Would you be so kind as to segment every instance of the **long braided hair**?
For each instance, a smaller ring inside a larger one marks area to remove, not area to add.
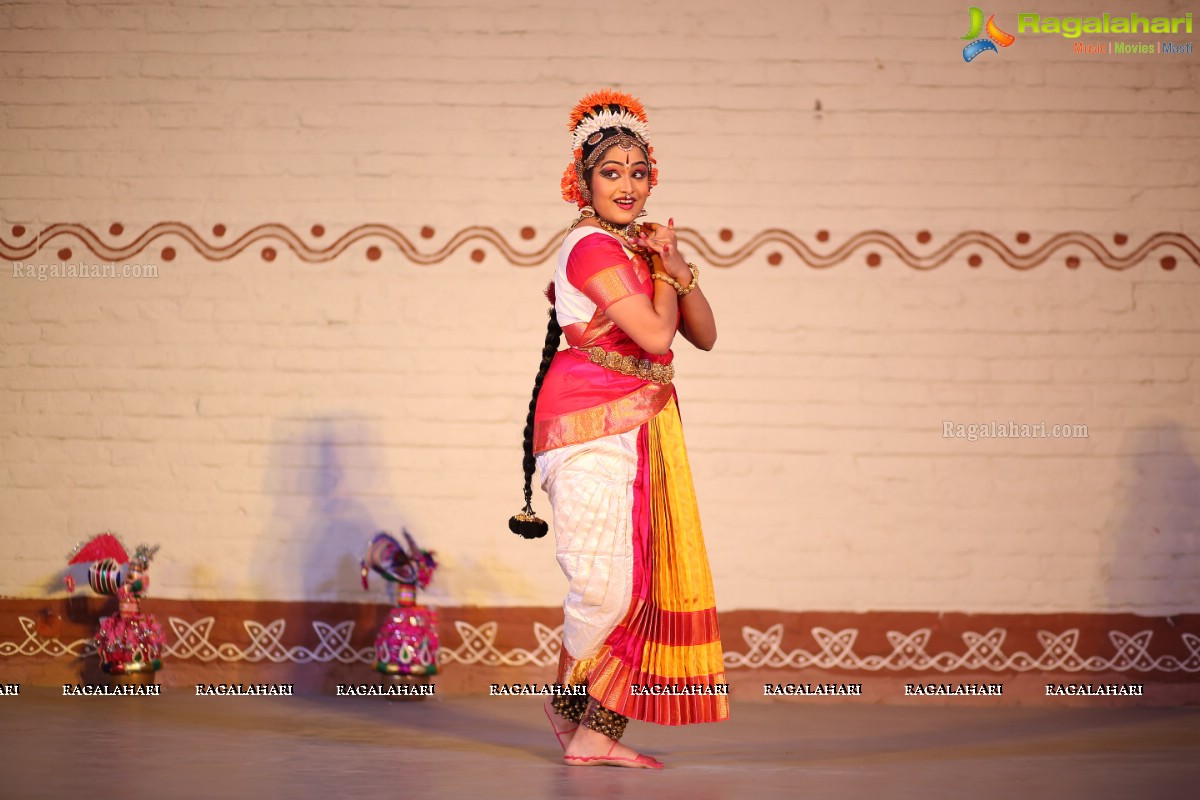
[[[552,304],[550,309],[546,335],[540,364],[534,383],[523,435],[523,460],[524,484],[523,489],[525,504],[522,511],[510,518],[509,527],[512,532],[527,539],[540,538],[546,535],[548,528],[547,523],[536,516],[532,508],[532,479],[536,466],[533,450],[533,436],[535,412],[538,398],[545,376],[558,348],[562,333],[553,304],[553,285],[547,292]]]

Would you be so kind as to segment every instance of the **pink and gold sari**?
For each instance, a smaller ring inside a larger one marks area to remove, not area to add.
[[[653,293],[649,269],[615,237],[593,228],[578,228],[566,237],[555,276],[555,308],[569,348],[557,353],[545,377],[535,413],[534,446],[540,474],[552,506],[558,560],[568,580],[558,681],[565,684],[587,683],[589,694],[605,707],[633,719],[675,725],[722,720],[728,718],[728,697],[721,693],[725,678],[712,581],[673,387],[612,371],[590,361],[586,352],[589,347],[669,364],[673,356],[647,356],[603,312],[610,304],[635,292]],[[649,692],[643,686],[667,687],[667,691]]]

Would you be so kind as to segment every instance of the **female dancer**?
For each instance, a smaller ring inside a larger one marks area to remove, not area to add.
[[[531,482],[535,463],[553,507],[557,559],[569,582],[557,683],[586,689],[586,694],[560,696],[546,700],[545,709],[570,766],[609,765],[661,769],[663,764],[618,742],[629,718],[671,726],[727,719],[728,701],[712,585],[673,386],[672,343],[677,332],[700,349],[710,350],[717,339],[713,312],[698,284],[698,269],[681,257],[672,220],[666,225],[636,223],[658,176],[641,103],[627,94],[604,90],[583,97],[570,116],[574,158],[562,180],[563,197],[581,207],[581,214],[564,241],[548,296],[553,306],[525,431],[525,510],[510,521],[510,529],[528,538],[544,535],[548,527],[532,513]],[[564,332],[569,348],[556,349]]]

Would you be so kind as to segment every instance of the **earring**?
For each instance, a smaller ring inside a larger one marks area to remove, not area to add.
[[[594,208],[590,205],[586,205],[580,208],[580,216],[569,226],[568,231],[572,230],[581,223],[584,219],[597,217],[597,214]]]
[[[637,214],[637,218],[639,218],[644,217],[648,215],[648,211],[644,208]]]

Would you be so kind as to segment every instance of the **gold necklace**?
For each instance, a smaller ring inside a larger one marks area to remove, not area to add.
[[[636,221],[631,222],[623,229],[612,224],[597,215],[594,219],[602,228],[622,238],[628,245],[632,249],[639,252],[642,248],[633,241],[636,234],[640,231],[640,227]]]

